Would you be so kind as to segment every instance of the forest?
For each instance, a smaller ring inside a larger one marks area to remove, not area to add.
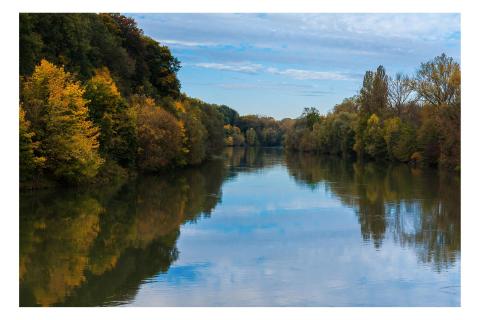
[[[300,118],[299,117],[285,134],[285,146],[290,149],[308,152],[353,156],[363,159],[385,160],[437,166],[460,170],[460,112],[461,98],[460,91],[461,77],[459,64],[450,57],[443,54],[430,61],[421,64],[415,75],[397,74],[393,77],[387,75],[383,66],[379,66],[376,71],[367,71],[364,76],[363,83],[358,95],[347,99],[335,106],[332,111],[322,116],[316,108],[306,108]]]
[[[196,165],[219,154],[224,146],[284,146],[289,150],[434,165],[460,170],[460,65],[451,58],[442,55],[422,64],[414,76],[398,74],[390,78],[381,65],[375,72],[367,71],[358,95],[336,105],[330,113],[322,116],[316,108],[307,108],[299,118],[278,120],[271,117],[255,115],[241,115],[229,106],[207,103],[182,93],[177,74],[181,66],[180,61],[171,54],[169,48],[146,36],[133,19],[119,14],[20,14],[20,104],[19,108],[20,174],[21,187],[32,188],[61,184],[99,183],[138,172],[153,172],[175,167]]]

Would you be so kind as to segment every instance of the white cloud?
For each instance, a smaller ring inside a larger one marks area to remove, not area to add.
[[[180,40],[168,39],[165,39],[161,40],[157,40],[160,44],[165,45],[173,46],[186,47],[212,47],[220,45],[219,43],[211,42],[204,42],[188,41]]]
[[[263,68],[260,64],[240,63],[225,64],[223,63],[196,63],[195,66],[203,68],[220,70],[227,71],[231,71],[244,73],[248,73],[252,74],[257,73]]]
[[[298,80],[352,80],[347,74],[339,72],[329,71],[321,71],[297,69],[279,69],[272,67],[265,67],[259,64],[247,63],[205,63],[197,63],[193,66],[209,69],[212,69],[245,73],[256,74],[263,71],[270,74],[286,76]]]
[[[280,70],[276,68],[267,68],[267,72],[274,74],[283,75],[299,80],[351,80],[346,74],[337,72],[325,71],[317,71],[297,69],[290,69]]]

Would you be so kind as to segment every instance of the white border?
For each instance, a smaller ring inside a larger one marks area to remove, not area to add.
[[[476,1],[460,0],[311,0],[245,0],[241,1],[215,0],[177,0],[164,3],[160,0],[85,0],[81,1],[61,0],[19,0],[2,2],[3,16],[0,20],[2,65],[1,84],[2,92],[0,136],[2,179],[1,186],[3,223],[1,232],[2,256],[2,286],[0,299],[3,319],[82,319],[94,317],[122,319],[181,319],[185,318],[206,319],[320,319],[389,319],[429,318],[442,319],[471,319],[480,313],[478,293],[479,256],[477,230],[480,225],[480,209],[476,201],[479,178],[478,169],[480,131],[478,127],[480,119],[480,104],[478,96],[480,83],[479,52],[480,13],[475,7]],[[18,12],[460,12],[462,16],[462,113],[462,282],[462,307],[458,308],[18,308],[18,254],[19,250],[18,215]]]

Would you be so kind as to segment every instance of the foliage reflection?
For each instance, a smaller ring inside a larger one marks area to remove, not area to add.
[[[323,188],[356,212],[363,241],[380,250],[386,239],[392,239],[401,246],[411,248],[416,252],[419,262],[433,267],[440,273],[460,259],[460,188],[458,176],[443,171],[412,168],[406,165],[355,162],[345,159],[294,153],[285,153],[279,148],[230,148],[225,151],[225,158],[210,161],[200,166],[163,175],[141,176],[124,184],[98,190],[53,190],[21,194],[20,211],[20,306],[90,306],[122,304],[133,299],[142,283],[162,272],[167,272],[179,255],[176,245],[182,224],[209,216],[222,197],[221,187],[224,182],[239,175],[278,166],[286,166],[287,171],[299,185],[312,189]]]
[[[448,267],[456,261],[460,253],[460,183],[458,175],[447,171],[414,168],[403,164],[388,164],[372,162],[362,163],[336,157],[316,156],[311,154],[287,153],[285,158],[288,170],[297,182],[310,188],[324,187],[343,203],[356,211],[363,239],[367,242],[371,242],[378,250],[386,237],[391,237],[401,245],[415,248],[419,261],[433,265],[439,271]]]

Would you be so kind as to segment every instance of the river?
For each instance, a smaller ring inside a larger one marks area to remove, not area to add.
[[[458,175],[433,169],[420,169],[401,164],[362,163],[340,158],[291,153],[275,148],[227,148],[222,159],[212,160],[198,167],[173,171],[160,175],[140,176],[126,183],[106,187],[26,192],[20,193],[20,306],[460,306],[460,183]]]

